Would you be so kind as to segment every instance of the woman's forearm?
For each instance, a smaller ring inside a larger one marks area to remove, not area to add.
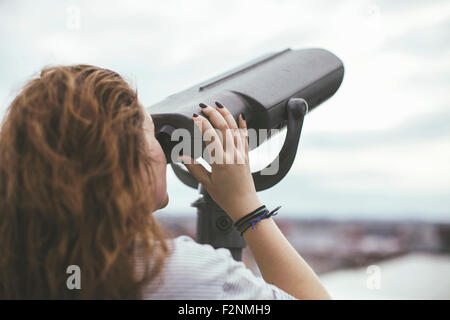
[[[314,272],[287,240],[278,227],[272,219],[264,219],[256,224],[253,231],[250,229],[244,233],[244,237],[257,263],[263,277],[266,282],[273,284],[298,299],[330,299],[329,295]]]
[[[239,127],[233,116],[222,104],[216,102],[216,109],[201,103],[202,112],[209,118],[194,113],[192,119],[204,136],[210,137],[205,140],[210,150],[214,150],[214,159],[219,160],[211,163],[211,173],[199,163],[186,156],[180,157],[191,174],[203,185],[214,200],[230,217],[235,222],[253,210],[261,206],[250,169],[248,158],[248,135],[246,122],[242,113],[238,118]],[[313,271],[286,239],[271,218],[263,220],[256,224],[255,231],[247,230],[244,235],[265,280],[275,285],[286,292],[299,299],[329,299],[328,294]],[[220,128],[220,136],[213,128]],[[229,163],[229,159],[237,160]]]

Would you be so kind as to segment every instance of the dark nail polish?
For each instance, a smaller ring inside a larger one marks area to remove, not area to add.
[[[223,108],[225,107],[220,103],[216,101],[215,104],[218,106],[216,107]]]
[[[243,120],[245,120],[245,114],[243,112],[241,115]]]
[[[197,113],[193,113],[193,117],[198,117],[198,114]]]
[[[203,103],[201,103],[198,105],[202,108],[206,108],[208,106]]]

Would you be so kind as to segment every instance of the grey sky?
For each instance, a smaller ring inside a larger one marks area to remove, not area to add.
[[[260,194],[269,206],[283,205],[285,215],[307,216],[450,219],[450,213],[450,92],[450,1],[237,1],[92,1],[0,1],[0,115],[25,80],[48,64],[89,63],[118,71],[137,87],[143,104],[148,106],[174,93],[263,54],[288,48],[321,47],[332,51],[343,60],[346,70],[344,82],[335,96],[306,117],[300,145],[300,152],[288,177],[277,186]],[[166,211],[194,214],[189,205],[197,196],[196,191],[183,186],[169,173],[170,204]]]

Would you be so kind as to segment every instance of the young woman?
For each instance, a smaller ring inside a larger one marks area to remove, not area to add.
[[[256,277],[241,263],[233,260],[228,250],[198,244],[186,235],[170,240],[155,222],[153,212],[167,205],[165,156],[155,137],[152,121],[139,102],[135,91],[115,72],[88,65],[45,68],[39,76],[29,82],[9,106],[0,130],[0,298],[17,299],[28,298],[143,299],[325,299],[329,297],[316,275],[285,238],[271,218],[263,219],[243,235],[257,262],[264,279]],[[202,111],[207,117],[194,114],[192,120],[204,133],[215,127],[227,136],[227,130],[241,130],[235,143],[219,145],[224,156],[235,153],[241,164],[213,164],[211,172],[185,156],[181,157],[191,173],[202,183],[213,198],[235,221],[261,206],[248,165],[248,151],[245,120],[241,115],[237,124],[226,108],[219,103],[216,107],[204,106]],[[68,266],[79,266],[81,289],[68,289]]]

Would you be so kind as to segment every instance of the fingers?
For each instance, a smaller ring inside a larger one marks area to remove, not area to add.
[[[227,108],[226,108],[220,103],[216,101],[215,103],[217,107],[216,109],[224,118],[228,125],[230,129],[233,141],[234,146],[239,149],[243,148],[243,143],[240,135],[238,126],[233,116],[229,111]]]
[[[220,164],[224,162],[229,163],[238,158],[242,158],[242,156],[238,157],[238,155],[235,151],[240,150],[244,151],[245,156],[248,160],[248,134],[246,122],[242,113],[238,118],[238,125],[233,116],[228,109],[218,102],[216,102],[217,108],[213,108],[203,103],[199,104],[203,112],[209,119],[195,113],[193,116],[194,123],[200,128],[210,156],[212,161],[211,166],[215,163]],[[214,130],[214,126],[218,131]]]
[[[217,133],[214,129],[209,121],[204,117],[195,113],[194,113],[192,118],[194,122],[200,130],[203,136],[204,139],[205,137],[205,142],[207,146],[212,143],[216,143],[220,144],[221,143],[219,137]]]
[[[220,103],[216,101],[215,103],[217,107],[217,109],[216,109],[223,117],[227,123],[229,128],[232,129],[238,129],[237,123],[236,122],[233,116],[229,111],[227,108],[226,108]]]
[[[215,128],[216,128],[224,133],[229,127],[227,122],[222,115],[222,114],[217,111],[217,109],[213,108],[202,103],[200,103],[200,107],[202,108],[202,112],[208,116],[209,120]]]
[[[210,160],[211,160],[211,164],[216,163],[221,163],[223,160],[223,148],[222,144],[221,139],[216,131],[212,126],[210,122],[204,117],[200,115],[194,113],[192,118],[194,122],[200,130],[202,134],[202,137],[205,142],[206,146],[206,152],[208,152]]]
[[[216,109],[206,105],[207,104],[200,103],[200,107],[202,108],[202,112],[208,116],[209,120],[213,126],[219,130],[223,139],[222,144],[225,151],[230,147],[234,147],[233,137],[228,124],[221,112]]]
[[[178,158],[185,165],[188,170],[203,186],[207,186],[210,182],[211,177],[209,172],[207,171],[205,167],[190,157],[185,155],[183,155]]]
[[[239,125],[239,132],[241,136],[242,140],[244,144],[245,151],[248,153],[248,131],[246,122],[243,116],[243,114],[240,114],[238,119]]]

